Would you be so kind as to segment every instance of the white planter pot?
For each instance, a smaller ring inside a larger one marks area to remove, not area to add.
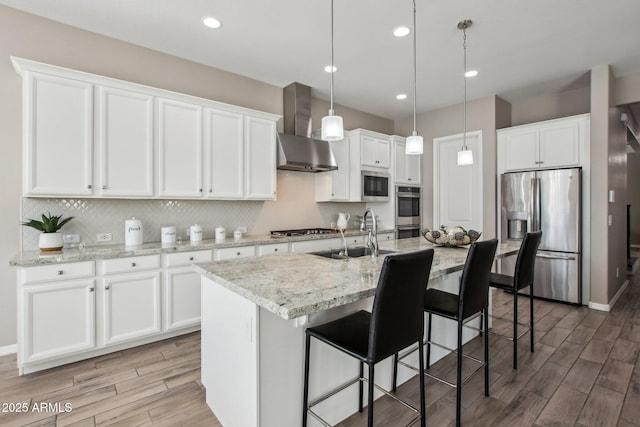
[[[57,232],[55,233],[41,233],[39,239],[39,247],[41,251],[60,251],[63,247],[63,235]]]

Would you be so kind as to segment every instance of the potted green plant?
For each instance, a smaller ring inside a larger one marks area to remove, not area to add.
[[[22,223],[23,226],[31,227],[42,232],[39,239],[39,248],[43,251],[57,251],[62,249],[63,245],[63,238],[62,234],[57,232],[74,217],[69,217],[63,220],[62,219],[63,215],[51,215],[49,211],[47,215],[42,214],[42,220],[28,219],[28,221]]]

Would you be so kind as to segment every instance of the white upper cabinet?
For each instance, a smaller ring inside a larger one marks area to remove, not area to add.
[[[23,191],[25,195],[41,196],[65,194],[71,196],[88,196],[93,194],[93,171],[93,86],[89,83],[72,79],[34,72],[25,71],[23,82],[23,126],[24,150]]]
[[[579,166],[585,156],[581,151],[588,149],[589,131],[589,115],[586,114],[498,130],[498,154],[500,171],[510,171],[531,169]]]
[[[205,143],[207,154],[207,197],[225,199],[223,198],[238,199],[244,197],[244,119],[242,114],[210,109],[205,109]]]
[[[97,87],[97,122],[96,120],[99,160],[95,163],[100,165],[98,173],[99,177],[96,191],[102,196],[117,197],[153,196],[153,97],[144,94],[107,87]]]
[[[275,121],[249,116],[245,116],[246,170],[246,199],[272,200],[276,199],[276,125]]]
[[[158,99],[158,150],[159,166],[158,195],[170,197],[203,197],[203,174],[202,163],[203,155],[202,132],[202,108],[199,106],[169,99]]]
[[[396,184],[419,185],[421,184],[421,167],[422,155],[409,155],[405,154],[406,139],[398,136],[392,136],[392,141],[394,149],[394,157],[395,161],[394,174]]]
[[[23,78],[24,153],[23,192],[25,196],[227,199],[274,200],[276,195],[276,124],[280,116],[218,102],[18,58],[11,57],[14,67]]]
[[[319,173],[316,174],[316,201],[349,201],[349,185],[350,155],[349,142],[348,138],[340,141],[331,141],[329,144],[336,160],[338,166],[337,170]]]
[[[370,166],[389,169],[390,165],[390,145],[388,137],[377,137],[364,134],[360,135],[361,141],[361,166]]]

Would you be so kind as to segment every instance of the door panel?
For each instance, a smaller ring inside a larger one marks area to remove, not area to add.
[[[562,252],[580,252],[580,219],[581,215],[580,208],[580,169],[561,169],[559,170],[550,170],[537,172],[540,190],[540,213],[539,217],[540,227],[543,232],[539,250],[550,250]]]

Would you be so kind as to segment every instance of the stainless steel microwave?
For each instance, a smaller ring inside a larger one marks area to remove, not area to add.
[[[378,172],[376,171],[362,170],[361,180],[362,182],[362,201],[369,202],[385,202],[389,200],[389,187],[390,177],[388,173]]]

